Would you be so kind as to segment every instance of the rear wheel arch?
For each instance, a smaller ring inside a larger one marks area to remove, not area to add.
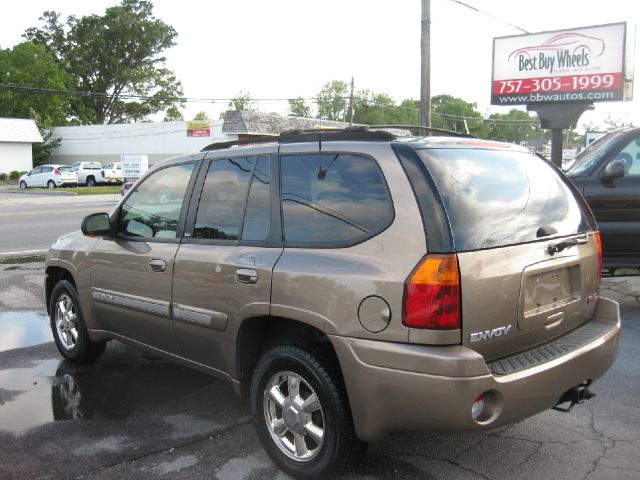
[[[340,371],[337,355],[329,338],[325,333],[315,327],[300,321],[282,317],[258,316],[245,319],[239,328],[236,340],[236,375],[240,385],[240,393],[244,396],[248,396],[254,371],[261,356],[271,348],[279,345],[296,344],[302,344],[310,346],[331,361]]]

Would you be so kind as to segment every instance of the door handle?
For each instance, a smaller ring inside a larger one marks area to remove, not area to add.
[[[160,259],[151,259],[149,262],[149,270],[152,272],[160,273],[165,271],[166,269],[166,263],[164,260]]]
[[[255,284],[258,279],[258,275],[255,270],[242,268],[235,271],[236,281],[240,283],[251,284]]]

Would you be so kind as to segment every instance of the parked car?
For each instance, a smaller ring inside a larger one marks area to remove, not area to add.
[[[114,183],[119,184],[123,183],[123,177],[122,170],[120,162],[113,162],[103,167],[101,171],[101,178],[100,183]]]
[[[566,174],[583,194],[594,215],[601,233],[603,254],[603,267],[611,271],[621,267],[632,268],[640,268],[640,127],[629,127],[610,132],[593,143],[581,153]]]
[[[82,220],[82,231],[63,236],[52,245],[46,261],[45,295],[55,342],[62,356],[72,362],[88,364],[102,355],[108,340],[119,340],[230,381],[237,393],[249,397],[259,440],[277,466],[296,478],[326,478],[351,464],[364,453],[366,445],[398,430],[481,431],[510,424],[552,407],[569,408],[591,397],[590,385],[610,368],[616,357],[620,325],[619,304],[600,296],[600,241],[592,214],[571,183],[550,164],[511,144],[458,137],[396,137],[384,131],[351,130],[289,133],[270,143],[235,148],[216,143],[200,153],[161,162],[139,180],[111,213],[94,213]],[[159,196],[165,185],[172,185],[171,196]]]
[[[97,162],[77,162],[72,165],[73,170],[77,173],[78,179],[78,184],[91,187],[95,186],[102,181],[102,165]]]
[[[78,178],[75,172],[68,166],[57,164],[49,164],[39,166],[24,174],[20,178],[18,184],[21,189],[32,187],[46,187],[50,189],[60,187],[71,186],[75,187],[78,183]]]

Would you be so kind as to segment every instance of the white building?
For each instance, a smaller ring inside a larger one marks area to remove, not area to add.
[[[27,171],[33,169],[32,148],[32,143],[41,143],[43,139],[33,119],[0,118],[0,173],[9,173],[12,171]]]
[[[212,143],[234,140],[238,137],[221,132],[223,120],[211,120],[211,127],[208,136],[187,136],[187,121],[171,122],[76,126],[54,127],[52,138],[61,138],[60,146],[51,154],[51,163],[72,164],[79,161],[97,161],[105,165],[114,161],[119,161],[122,154],[143,154],[148,156],[150,166],[155,163],[164,159],[200,151],[204,147]]]

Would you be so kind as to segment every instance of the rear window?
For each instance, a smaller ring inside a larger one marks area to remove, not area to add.
[[[73,172],[73,171],[72,167],[66,166],[62,166],[58,167],[58,170],[62,172]]]
[[[590,214],[581,200],[576,198],[569,187],[554,168],[539,158],[523,152],[471,149],[425,149],[417,151],[434,178],[448,215],[457,251],[475,250],[531,242],[545,237],[569,235],[589,231],[591,223]]]
[[[86,170],[98,170],[102,169],[102,167],[100,163],[87,163],[82,167]]]

